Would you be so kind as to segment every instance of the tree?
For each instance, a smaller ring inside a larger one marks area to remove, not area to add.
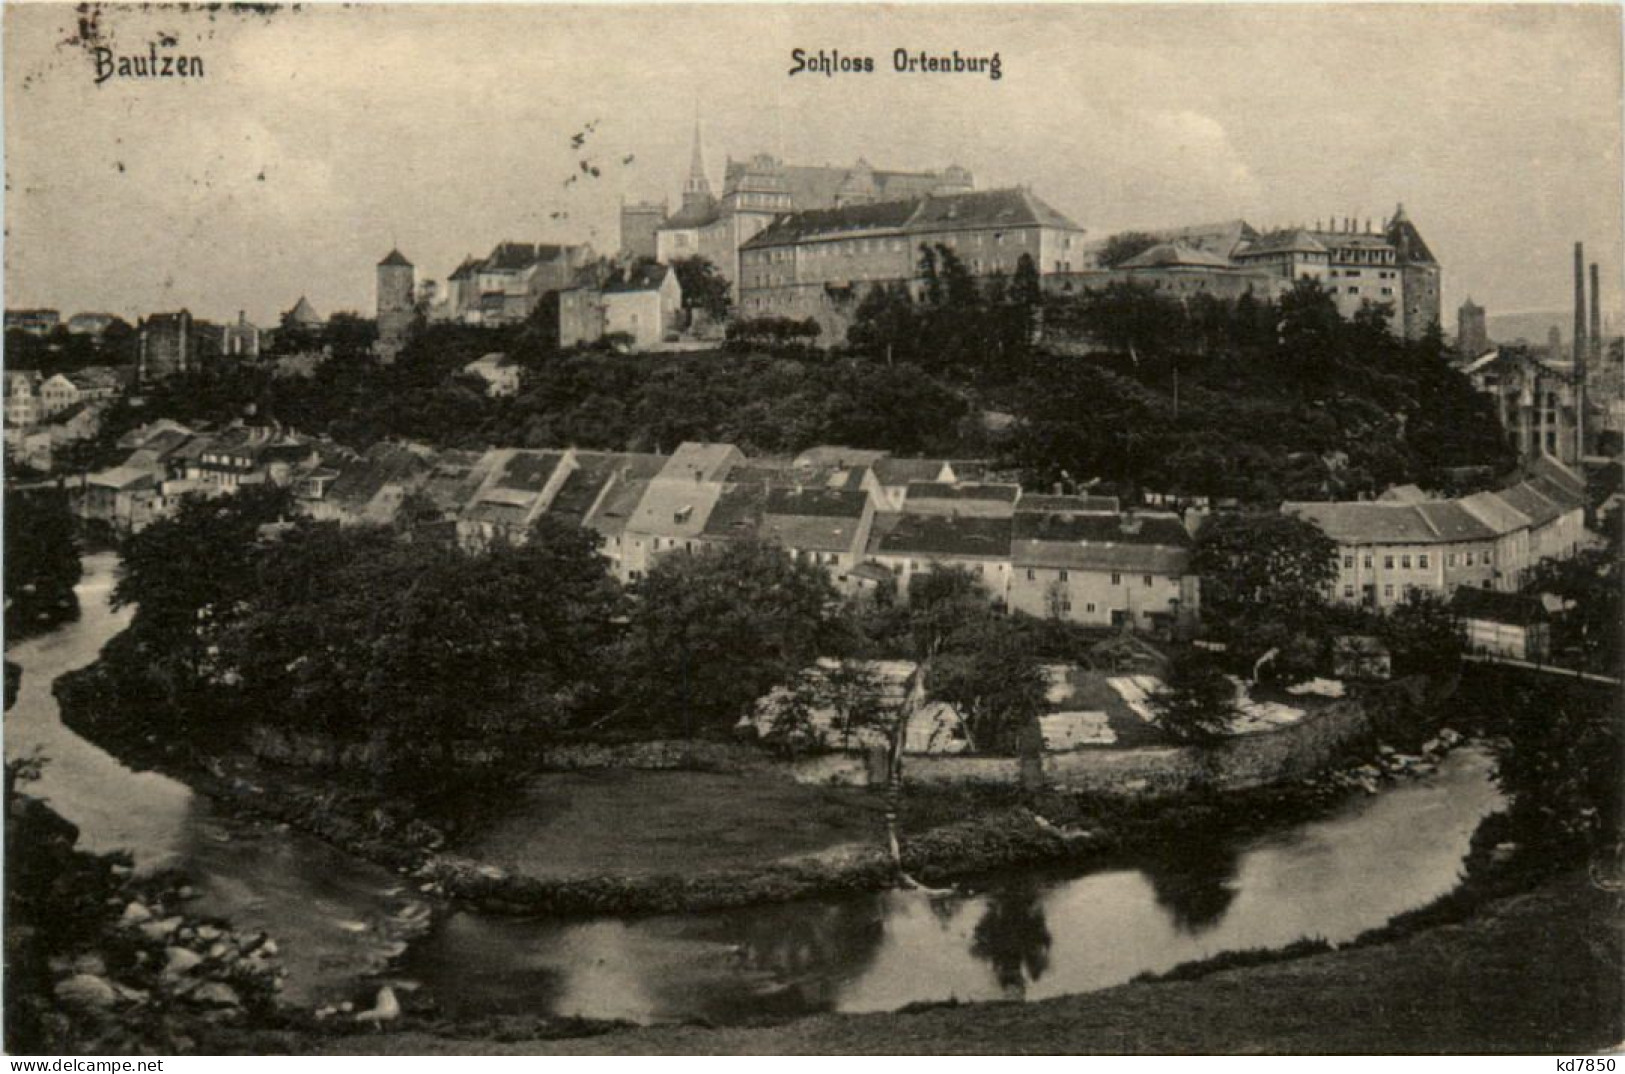
[[[218,636],[262,589],[253,569],[262,526],[285,518],[292,502],[288,491],[272,485],[246,486],[233,495],[210,498],[192,495],[183,498],[176,512],[131,536],[123,546],[120,576],[111,598],[115,607],[136,605],[130,631],[148,666],[165,685],[180,711],[184,709],[183,697],[212,677],[210,654]]]
[[[71,617],[77,609],[74,587],[82,574],[78,546],[65,492],[58,489],[18,492],[7,490],[5,497],[4,554],[5,584],[5,634],[9,641],[20,640]]]
[[[1157,726],[1176,741],[1194,744],[1211,744],[1229,733],[1236,706],[1236,687],[1211,656],[1199,650],[1183,650],[1171,662],[1164,687],[1149,699],[1158,716]]]
[[[1336,544],[1316,524],[1291,515],[1272,512],[1219,512],[1204,523],[1197,536],[1191,554],[1191,569],[1203,579],[1203,609],[1219,624],[1265,619],[1293,628],[1309,625],[1322,610],[1336,576]]]
[[[1017,754],[1023,736],[1044,709],[1047,683],[1026,633],[1014,622],[993,612],[983,604],[950,630],[943,645],[929,664],[924,685],[930,698],[951,704],[964,718],[970,748],[977,751]]]
[[[606,655],[621,597],[596,551],[595,534],[545,518],[520,545],[499,542],[475,554],[434,541],[402,540],[389,527],[298,526],[265,551],[258,569],[261,590],[221,641],[222,660],[234,671],[240,703],[259,722],[374,746],[372,774],[380,788],[432,807],[452,806],[463,794],[526,773],[548,737],[589,721],[599,712]]]
[[[729,731],[765,695],[812,664],[836,629],[836,593],[822,567],[793,559],[779,546],[753,539],[665,555],[632,589],[633,608],[626,638],[617,660],[624,695],[616,719],[624,724],[688,735]]]
[[[1461,625],[1444,600],[1432,593],[1413,589],[1403,602],[1389,611],[1379,630],[1390,651],[1395,674],[1438,673],[1456,666],[1466,648]]]
[[[1160,241],[1156,235],[1141,231],[1126,231],[1109,236],[1097,257],[1098,264],[1104,268],[1115,268],[1155,245]]]
[[[712,261],[700,256],[672,260],[671,266],[677,274],[684,308],[701,310],[714,320],[722,322],[727,316],[730,305],[730,282],[720,274]]]

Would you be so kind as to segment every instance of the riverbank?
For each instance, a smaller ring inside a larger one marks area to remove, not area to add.
[[[1619,898],[1578,869],[1526,891],[1493,898],[1469,918],[1396,938],[1305,956],[1280,955],[1267,964],[1212,969],[1196,979],[1136,982],[1099,992],[1035,1002],[944,1005],[880,1014],[815,1016],[775,1025],[730,1027],[666,1026],[616,1030],[597,1025],[590,1036],[558,1037],[564,1026],[527,1034],[517,1026],[493,1027],[474,1039],[448,1030],[337,1038],[273,1038],[266,1044],[325,1054],[998,1054],[1581,1053],[1617,1046],[1623,1035]]]
[[[875,790],[798,787],[774,764],[728,762],[725,775],[737,784],[727,796],[716,794],[717,771],[609,770],[599,774],[614,784],[596,817],[593,794],[562,807],[548,780],[582,784],[583,772],[539,774],[516,806],[531,830],[551,824],[597,833],[584,851],[579,831],[528,848],[466,832],[457,841],[393,803],[349,789],[326,772],[267,762],[242,751],[213,756],[163,741],[145,727],[101,662],[63,677],[56,686],[64,724],[127,763],[161,771],[237,809],[285,823],[412,878],[420,893],[458,900],[489,913],[556,916],[633,915],[730,909],[762,903],[881,890],[893,882]],[[1276,828],[1319,816],[1358,793],[1376,793],[1383,780],[1425,776],[1460,738],[1452,733],[1435,737],[1415,756],[1383,748],[1349,756],[1344,766],[1314,778],[1245,790],[1188,792],[1168,797],[1126,797],[1004,786],[913,786],[904,797],[900,836],[904,869],[925,884],[942,885],[1017,866],[1108,866],[1134,851]],[[624,808],[629,797],[684,817],[681,825],[642,824]],[[652,827],[663,843],[661,870],[628,866],[643,856],[614,841],[647,845]],[[525,866],[563,851],[572,869],[546,873]]]

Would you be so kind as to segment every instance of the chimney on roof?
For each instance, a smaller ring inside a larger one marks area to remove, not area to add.
[[[1131,505],[1123,510],[1120,520],[1120,529],[1122,533],[1130,535],[1137,534],[1141,529],[1142,521],[1135,513],[1134,509]]]

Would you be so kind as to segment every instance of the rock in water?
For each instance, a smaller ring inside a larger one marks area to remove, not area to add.
[[[187,973],[203,961],[200,955],[186,948],[172,946],[166,949],[166,964],[163,972],[165,976],[177,976]]]
[[[381,1027],[383,1023],[395,1021],[401,1016],[401,1009],[393,989],[387,985],[379,989],[373,1009],[355,1014],[356,1023],[369,1023]]]
[[[241,1001],[234,988],[222,982],[212,981],[204,984],[191,992],[189,998],[191,1002],[204,1006],[235,1008],[241,1006]]]
[[[132,901],[126,906],[120,919],[121,923],[129,925],[139,924],[151,920],[152,914],[149,908],[139,901]]]
[[[87,1010],[104,1009],[116,1003],[119,995],[111,983],[101,977],[90,974],[78,974],[59,981],[55,986],[54,994],[61,1003],[68,1007]]]

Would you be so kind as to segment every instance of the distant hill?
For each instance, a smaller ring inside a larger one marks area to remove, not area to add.
[[[1487,319],[1487,328],[1492,341],[1499,343],[1510,343],[1522,338],[1533,344],[1545,344],[1550,326],[1558,326],[1565,346],[1569,342],[1572,332],[1573,310],[1563,310],[1551,310],[1498,314],[1491,312]]]
[[[1568,344],[1572,336],[1573,308],[1540,310],[1498,314],[1491,312],[1487,320],[1487,328],[1492,341],[1499,343],[1511,343],[1521,337],[1533,344],[1545,344],[1550,326],[1557,325],[1564,344]],[[1604,315],[1604,336],[1619,334],[1620,317],[1610,316],[1605,308]]]

